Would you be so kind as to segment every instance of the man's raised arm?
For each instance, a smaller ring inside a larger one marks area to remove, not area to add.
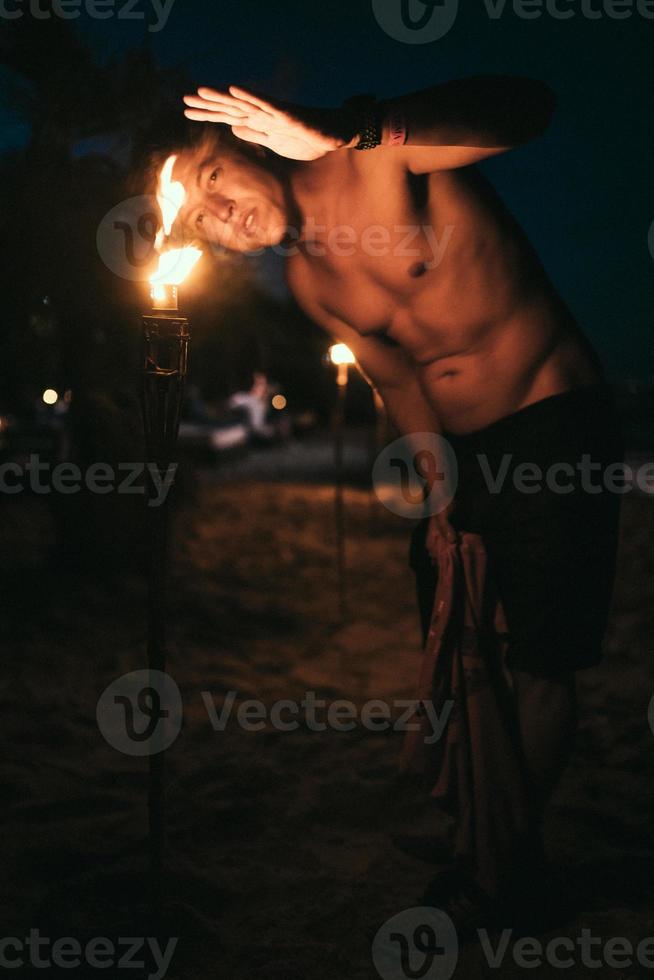
[[[510,148],[521,144],[541,134],[549,125],[555,106],[555,95],[545,83],[524,77],[496,76],[476,76],[442,83],[424,90],[379,103],[382,113],[382,143],[390,142],[390,127],[392,119],[398,114],[404,119],[406,129],[405,144],[411,146],[452,146],[489,148]]]
[[[422,173],[468,165],[524,143],[546,130],[556,104],[553,94],[545,83],[522,77],[494,76],[476,76],[443,83],[419,92],[380,102],[365,96],[348,100],[343,107],[332,109],[305,107],[263,98],[249,91],[233,86],[226,93],[204,87],[185,98],[187,116],[192,119],[227,124],[239,138],[265,146],[282,156],[297,160],[315,160],[330,152],[342,149],[375,149],[379,146],[392,146],[413,173]]]

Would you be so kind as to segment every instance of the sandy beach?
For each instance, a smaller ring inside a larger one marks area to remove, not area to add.
[[[384,510],[366,488],[347,487],[349,621],[337,621],[332,489],[327,482],[242,480],[237,469],[227,479],[205,469],[190,472],[176,518],[170,594],[170,671],[184,698],[184,726],[168,753],[168,908],[173,934],[181,937],[167,975],[174,978],[248,977],[367,980],[375,976],[370,943],[385,919],[416,905],[433,869],[392,846],[393,834],[445,834],[446,825],[424,794],[396,771],[402,735],[392,730],[314,731],[304,720],[296,731],[278,731],[268,720],[261,731],[244,731],[234,718],[216,732],[206,704],[220,708],[233,691],[234,711],[248,698],[270,707],[281,698],[300,703],[309,691],[328,705],[343,698],[360,708],[375,698],[390,702],[413,697],[420,658],[418,626],[408,554],[408,523]],[[47,936],[137,935],[143,919],[146,762],[117,752],[102,738],[94,718],[99,695],[116,677],[145,666],[145,584],[135,571],[107,581],[58,568],[51,558],[52,530],[47,503],[35,496],[3,501],[4,588],[1,781],[3,785],[2,936],[24,937],[34,927]],[[576,937],[585,926],[605,940],[621,935],[636,943],[654,932],[652,816],[654,757],[647,713],[654,686],[651,644],[654,610],[648,601],[654,509],[650,499],[631,497],[625,500],[618,581],[604,665],[581,676],[582,722],[573,762],[557,792],[546,831],[550,856],[565,878],[570,911],[556,935]],[[464,950],[454,976],[472,978],[490,975],[479,947]],[[507,954],[501,977],[523,976]],[[636,966],[605,973],[624,978],[643,975]],[[577,963],[574,980],[599,972]],[[561,972],[544,966],[534,976],[556,976]]]

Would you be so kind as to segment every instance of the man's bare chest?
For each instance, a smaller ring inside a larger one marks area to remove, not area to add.
[[[440,174],[388,186],[376,179],[354,189],[344,186],[329,227],[313,229],[315,235],[304,243],[297,277],[303,291],[311,291],[312,305],[343,321],[362,335],[375,335],[399,344],[419,360],[438,352],[472,345],[493,325],[503,318],[511,304],[515,277],[521,275],[518,254],[522,249],[503,215],[480,194],[474,178],[459,174]]]
[[[315,299],[334,315],[344,318],[364,334],[388,325],[389,316],[399,307],[406,308],[425,288],[433,289],[437,280],[434,274],[441,266],[455,231],[453,223],[440,220],[436,204],[413,192],[410,187],[388,187],[378,183],[370,187],[343,190],[329,226],[312,223],[309,216],[305,227],[306,239],[302,247],[303,278],[310,280]],[[428,177],[421,182],[426,186]]]

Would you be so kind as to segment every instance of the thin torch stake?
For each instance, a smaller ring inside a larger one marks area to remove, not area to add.
[[[143,317],[144,361],[142,384],[142,405],[149,466],[155,466],[161,481],[171,478],[170,464],[175,460],[180,414],[186,374],[188,338],[188,321],[176,313],[162,313]],[[161,677],[166,668],[167,581],[169,564],[170,510],[170,492],[155,507],[156,487],[150,478],[147,522],[148,536],[148,663],[150,696],[153,700],[153,713],[161,711]],[[148,800],[149,829],[148,838],[148,885],[150,914],[153,928],[161,927],[163,919],[165,852],[165,776],[164,725],[158,722],[157,729],[163,744],[153,744],[149,759]]]
[[[372,387],[371,391],[372,395],[374,416],[372,424],[369,430],[369,469],[371,476],[371,481],[369,491],[369,512],[368,530],[370,535],[375,536],[377,529],[377,499],[372,475],[377,457],[385,443],[385,410],[383,401],[376,388]]]
[[[346,541],[345,526],[344,483],[344,442],[345,410],[349,373],[347,364],[339,364],[337,378],[337,398],[334,416],[334,452],[335,474],[334,508],[336,539],[336,555],[340,620],[344,622],[347,618]]]
[[[158,507],[150,508],[148,515],[149,557],[148,580],[148,653],[149,686],[151,690],[159,690],[158,672],[166,672],[166,625],[165,621],[168,550],[168,507],[165,503]],[[157,926],[162,922],[163,904],[163,876],[165,841],[165,751],[155,751],[149,757],[148,802],[149,831],[148,835],[149,901],[153,925]]]

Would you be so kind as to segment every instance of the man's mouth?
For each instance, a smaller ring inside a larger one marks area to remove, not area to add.
[[[255,222],[257,209],[254,207],[243,212],[243,213],[240,217],[238,224],[239,231],[249,237],[254,233],[256,226]]]

